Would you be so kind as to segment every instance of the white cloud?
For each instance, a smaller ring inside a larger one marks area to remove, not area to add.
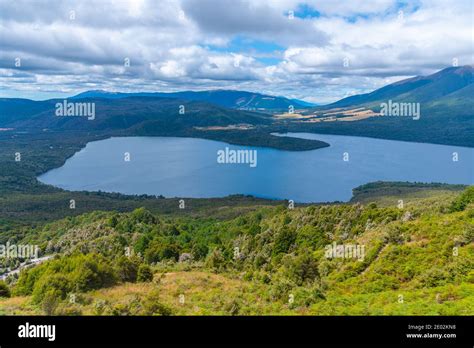
[[[31,1],[0,1],[0,76],[4,89],[12,91],[27,91],[74,92],[92,87],[114,90],[167,90],[215,88],[246,89],[324,102],[337,99],[349,93],[366,92],[398,79],[417,74],[426,74],[450,65],[455,57],[460,65],[472,64],[472,1],[455,2],[415,0],[402,6],[391,0],[365,1],[306,1],[307,9],[319,11],[320,17],[288,19],[288,10],[299,14],[303,9],[299,0],[229,0],[99,1]],[[253,43],[240,50],[230,43],[237,38],[247,38]],[[263,42],[283,46],[283,52],[274,52],[259,46]],[[18,56],[22,62],[21,68],[13,66]],[[130,59],[130,67],[123,65],[126,58]],[[75,18],[69,19],[73,10]]]

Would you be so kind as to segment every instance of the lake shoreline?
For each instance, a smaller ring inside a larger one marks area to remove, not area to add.
[[[64,166],[38,176],[39,181],[68,191],[115,192],[126,195],[157,195],[170,198],[185,197],[196,199],[222,198],[231,195],[243,195],[272,200],[291,200],[300,203],[350,202],[353,188],[377,181],[399,181],[456,184],[472,184],[472,175],[469,166],[464,163],[473,149],[429,144],[423,144],[347,136],[331,136],[308,133],[285,133],[274,137],[288,138],[298,136],[304,139],[319,138],[334,145],[318,151],[286,151],[250,146],[238,146],[214,140],[183,137],[112,137],[105,140],[89,142],[83,149],[67,160]],[[259,162],[258,168],[242,164],[217,164],[215,153],[231,147],[243,150],[247,148],[258,152]],[[463,161],[455,167],[451,163],[451,151],[458,151]],[[133,159],[129,165],[124,164],[123,153],[129,153]],[[442,164],[438,153],[443,153]]]

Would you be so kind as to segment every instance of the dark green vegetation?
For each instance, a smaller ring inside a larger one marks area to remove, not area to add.
[[[197,126],[226,126],[230,124],[246,123],[258,125],[271,123],[271,117],[265,114],[236,110],[232,110],[207,103],[173,99],[149,97],[130,97],[121,99],[87,98],[81,99],[80,103],[95,103],[95,120],[89,120],[85,117],[59,117],[55,115],[56,103],[63,103],[63,99],[53,99],[45,101],[34,102],[21,99],[0,99],[0,126],[34,130],[47,130],[104,131],[121,130],[140,131],[140,129],[155,130],[175,130]],[[21,109],[20,118],[15,115]]]
[[[21,243],[37,243],[48,253],[57,253],[56,258],[7,279],[13,298],[0,301],[0,312],[15,313],[140,315],[201,314],[255,314],[378,315],[382,314],[421,315],[433,314],[470,315],[474,314],[474,191],[472,186],[461,193],[434,193],[428,198],[409,200],[402,210],[395,205],[380,208],[375,193],[372,203],[312,206],[289,209],[284,205],[262,208],[228,219],[176,217],[153,214],[143,207],[130,213],[96,212],[57,221],[36,229],[25,236]],[[363,257],[327,258],[326,245],[338,244],[365,246]],[[179,304],[180,296],[186,296],[186,307]],[[71,294],[76,300],[71,303]]]
[[[290,137],[277,136],[270,134],[264,130],[258,129],[254,131],[238,130],[204,131],[198,131],[194,130],[186,134],[191,137],[195,137],[220,141],[223,141],[230,144],[241,145],[244,143],[257,147],[269,147],[289,151],[303,151],[314,150],[326,147],[331,145],[324,142],[320,141]]]
[[[380,103],[397,102],[420,103],[420,120],[414,120],[410,117],[375,117],[354,122],[327,122],[308,124],[304,125],[307,132],[347,135],[364,136],[387,139],[444,144],[474,147],[474,100],[473,67],[469,66],[447,68],[427,77],[417,77],[397,82],[367,94],[349,97],[332,104],[309,110],[305,113],[337,108],[352,109],[363,107],[380,113]],[[292,131],[301,131],[301,125],[291,124],[288,129]]]

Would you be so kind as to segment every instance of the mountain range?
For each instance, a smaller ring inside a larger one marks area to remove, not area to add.
[[[87,117],[55,117],[57,103],[63,104],[64,99],[53,99],[45,101],[33,101],[21,99],[0,99],[0,127],[20,129],[83,130],[118,130],[144,128],[177,129],[197,126],[201,127],[210,126],[224,126],[243,123],[255,125],[271,124],[271,115],[239,110],[228,109],[208,103],[156,97],[130,97],[115,99],[110,99],[93,97],[81,98],[81,103],[95,103],[95,116],[93,121],[88,120]],[[182,109],[183,114],[179,114]]]
[[[72,97],[73,99],[92,98],[99,98],[116,99],[132,97],[152,97],[169,98],[192,101],[199,101],[208,102],[220,106],[228,108],[243,110],[263,111],[268,110],[287,110],[290,105],[297,109],[315,106],[314,104],[296,99],[290,99],[283,97],[273,96],[257,93],[244,91],[224,90],[194,91],[188,91],[164,93],[156,92],[125,93],[117,92],[110,92],[99,90],[93,90],[81,93]]]
[[[53,99],[42,101],[13,98],[0,98],[0,128],[43,130],[125,131],[129,134],[159,134],[210,127],[225,127],[245,124],[247,132],[256,127],[259,133],[277,131],[305,131],[359,136],[466,146],[474,146],[474,101],[473,66],[448,67],[429,76],[418,76],[393,83],[369,93],[348,97],[325,106],[315,106],[282,97],[275,97],[249,92],[219,90],[195,92],[190,91],[171,93],[117,93],[101,91],[88,91],[69,98],[69,102],[94,103],[96,116],[93,123],[82,117],[55,117],[56,103],[63,103],[65,99]],[[378,117],[382,103],[390,102],[420,103],[421,119],[416,121],[406,117]],[[292,104],[303,117],[278,117],[278,110],[287,111]],[[361,109],[372,112],[369,118],[347,117],[346,111],[354,110],[355,116]],[[326,114],[336,114],[329,120],[319,119]]]
[[[390,99],[399,102],[417,102],[428,108],[444,106],[448,107],[470,106],[472,110],[464,110],[472,113],[473,102],[472,98],[474,94],[473,75],[473,66],[463,66],[461,67],[450,67],[428,76],[419,76],[399,81],[385,86],[370,93],[351,96],[325,106],[326,108],[353,107],[367,106],[369,108],[378,108],[380,104]]]

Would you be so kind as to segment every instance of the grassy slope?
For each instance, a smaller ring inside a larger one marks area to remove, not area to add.
[[[191,219],[195,227],[192,238],[206,236],[226,250],[238,244],[250,256],[243,263],[231,262],[217,273],[200,261],[187,265],[164,261],[154,266],[155,278],[154,283],[122,284],[81,294],[75,305],[65,301],[59,305],[58,313],[71,314],[97,314],[96,300],[106,301],[102,314],[116,315],[120,314],[141,315],[150,301],[158,302],[176,315],[211,314],[263,314],[362,315],[472,315],[474,311],[474,242],[472,233],[474,229],[474,212],[472,204],[463,211],[452,212],[448,210],[453,192],[431,192],[430,197],[408,201],[403,211],[393,207],[377,208],[372,206],[348,205],[311,207],[289,210],[278,208],[266,208],[258,213],[264,215],[259,224],[260,232],[248,235],[255,213],[251,213],[222,223],[207,219]],[[47,226],[41,237],[63,245],[66,240],[68,248],[86,250],[101,244],[113,244],[115,234],[105,228],[108,213],[86,215],[75,222],[57,223]],[[325,258],[323,246],[334,241],[366,245],[366,256],[364,261]],[[298,284],[290,279],[297,255],[311,255],[317,261],[319,275],[315,282]],[[9,314],[41,313],[41,307],[32,303],[30,297],[16,297],[0,301],[0,311]],[[295,246],[282,254],[272,255],[278,234],[285,228],[296,231]],[[270,250],[271,260],[259,267],[253,266],[256,261],[250,255],[265,253]],[[185,294],[185,305],[179,303],[180,294]],[[322,293],[324,298],[311,295],[314,291]],[[289,294],[294,295],[294,303],[288,303]],[[93,233],[86,238],[82,233],[89,230]],[[458,255],[453,254],[453,246],[458,246]],[[270,277],[271,281],[262,281],[264,274]],[[404,220],[407,211],[412,217]],[[317,231],[324,226],[324,235]],[[129,238],[128,234],[119,233],[122,237]],[[372,202],[378,198],[372,194]]]
[[[443,286],[426,289],[418,289],[407,292],[393,291],[386,291],[374,294],[357,294],[328,296],[327,301],[322,301],[308,308],[279,301],[274,301],[266,295],[271,291],[269,286],[241,280],[222,275],[199,271],[181,271],[165,273],[160,283],[128,283],[87,293],[80,296],[76,304],[66,304],[61,309],[66,314],[99,315],[96,303],[105,302],[107,307],[101,315],[140,315],[141,305],[156,292],[160,302],[172,310],[172,315],[228,315],[233,313],[240,315],[472,315],[474,311],[474,285],[470,284],[455,286]],[[0,314],[11,315],[43,315],[42,310],[32,304],[26,295],[0,300]],[[398,303],[399,294],[404,294],[404,303]],[[180,303],[180,294],[185,294],[184,303]]]
[[[365,184],[353,189],[353,196],[349,202],[354,203],[360,202],[364,204],[374,202],[381,206],[392,206],[397,205],[399,200],[402,199],[404,203],[415,203],[419,200],[430,198],[433,200],[452,200],[461,191],[465,189],[466,185],[454,185],[433,183],[429,184],[420,183],[398,182],[376,182]]]

